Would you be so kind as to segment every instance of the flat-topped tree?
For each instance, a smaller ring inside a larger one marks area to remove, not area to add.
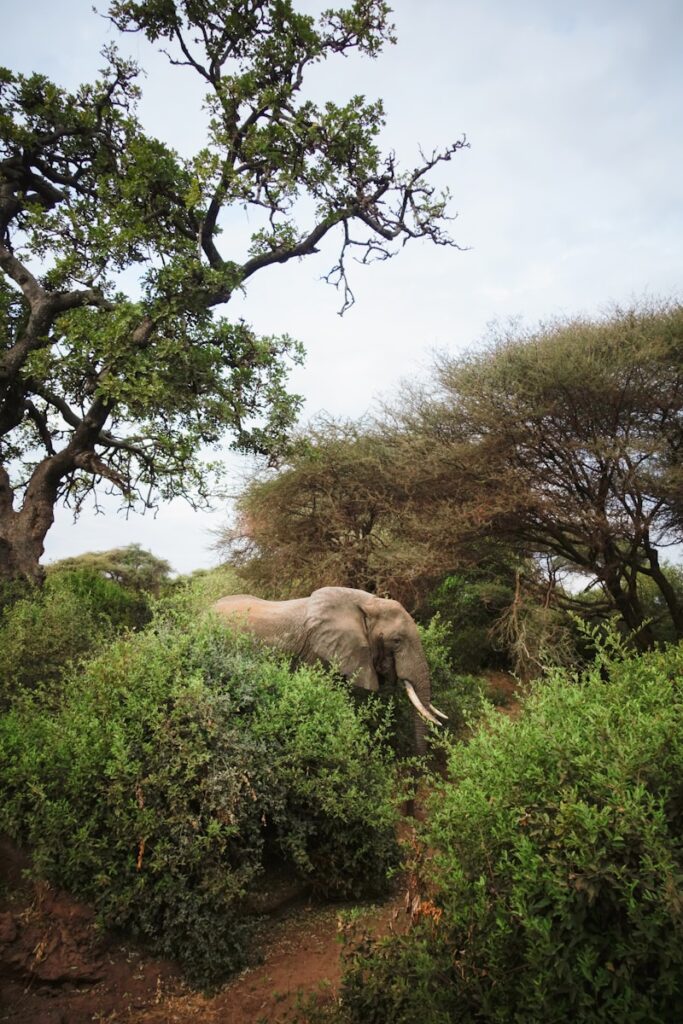
[[[447,196],[429,183],[429,172],[466,144],[461,139],[404,173],[392,155],[382,156],[376,142],[383,120],[382,104],[354,96],[347,105],[316,104],[300,95],[308,68],[330,56],[357,51],[373,58],[392,37],[388,6],[377,0],[362,0],[314,18],[296,12],[290,0],[114,0],[108,14],[118,29],[161,42],[179,74],[195,73],[206,83],[210,120],[204,149],[186,159],[146,132],[136,115],[138,69],[109,48],[100,79],[71,95],[40,75],[0,74],[0,577],[40,577],[39,558],[59,500],[77,509],[100,486],[121,491],[125,502],[145,507],[181,494],[197,506],[210,500],[214,477],[199,452],[229,435],[234,448],[278,458],[301,401],[286,390],[289,363],[301,360],[301,347],[289,337],[259,337],[246,323],[226,320],[217,313],[257,270],[312,254],[328,233],[339,236],[338,254],[327,278],[343,291],[343,311],[354,301],[345,272],[349,255],[363,263],[388,258],[412,237],[453,246],[445,230]],[[245,252],[232,252],[220,234],[221,214],[233,205],[260,211],[260,224]],[[133,269],[139,277],[130,294],[121,290]]]

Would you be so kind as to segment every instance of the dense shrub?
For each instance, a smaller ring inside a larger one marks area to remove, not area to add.
[[[448,730],[459,735],[482,716],[486,704],[485,685],[482,679],[474,676],[457,672],[453,664],[449,625],[441,620],[441,616],[437,613],[426,626],[418,626],[422,644],[429,666],[434,704],[448,716]]]
[[[487,668],[509,668],[505,652],[492,641],[492,630],[497,620],[512,600],[514,592],[512,571],[508,570],[506,575],[471,577],[461,574],[451,574],[444,578],[430,595],[428,604],[431,612],[437,614],[447,628],[445,640],[453,667],[459,673],[475,673]]]
[[[494,714],[469,745],[451,745],[448,780],[434,796],[424,836],[426,893],[417,926],[407,935],[379,942],[366,941],[349,955],[339,1019],[356,1024],[476,1022],[636,1022],[667,1024],[683,1016],[683,646],[621,662],[601,653],[594,668],[578,679],[559,673],[536,688],[517,723]]]
[[[43,708],[38,694],[26,694],[0,723],[0,826],[32,849],[36,872],[95,903],[104,922],[121,926],[150,941],[160,953],[179,958],[192,978],[210,983],[245,963],[250,920],[244,901],[257,883],[267,857],[279,856],[319,889],[344,896],[381,891],[395,856],[392,770],[378,733],[372,738],[344,688],[335,686],[321,669],[303,668],[292,674],[284,663],[254,648],[245,637],[235,637],[210,615],[198,621],[178,607],[142,632],[119,640],[65,682],[61,707]]]
[[[70,570],[86,569],[95,572],[103,578],[118,583],[128,591],[144,595],[158,595],[170,585],[171,566],[167,561],[154,555],[137,544],[130,544],[124,547],[85,553],[60,560],[46,567],[48,574]]]
[[[103,577],[92,569],[81,568],[53,572],[48,575],[42,588],[28,588],[14,600],[6,604],[0,618],[0,707],[21,689],[42,683],[50,688],[60,679],[71,662],[76,661],[95,650],[103,641],[118,631],[136,626],[149,618],[149,611],[139,595],[129,592],[118,583]]]

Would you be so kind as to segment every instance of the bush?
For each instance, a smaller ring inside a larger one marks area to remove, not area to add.
[[[125,590],[142,595],[158,595],[170,585],[171,566],[166,560],[159,558],[137,544],[131,544],[124,547],[85,553],[60,560],[47,566],[48,577],[51,573],[85,569],[96,573],[104,579],[120,584]]]
[[[210,615],[199,622],[176,610],[144,631],[119,640],[65,682],[61,707],[43,708],[37,694],[26,694],[0,723],[0,827],[31,848],[36,872],[95,904],[104,923],[123,927],[149,941],[160,954],[179,958],[191,979],[211,984],[245,963],[252,922],[245,903],[263,872],[266,858],[278,855],[319,890],[345,896],[382,891],[388,868],[395,862],[393,772],[380,738],[370,739],[363,712],[355,713],[347,691],[334,685],[321,669],[303,668],[294,673],[272,655],[259,651],[244,637],[235,637]]]
[[[149,619],[149,611],[143,614],[140,597],[127,591],[119,584],[103,577],[93,570],[81,569],[50,572],[41,589],[28,588],[13,601],[6,604],[0,619],[0,706],[7,703],[21,689],[42,684],[49,690],[61,679],[69,664],[91,653],[105,640],[118,631],[138,625],[142,618]]]
[[[423,839],[429,899],[423,901],[418,923],[408,935],[364,944],[349,954],[339,1020],[369,1024],[428,1022],[520,1022],[577,1021],[586,1024],[631,1021],[666,1024],[683,1016],[683,646],[621,662],[601,653],[595,666],[579,679],[560,673],[536,687],[517,723],[494,714],[469,745],[450,745],[449,780],[435,793]]]
[[[468,577],[464,575],[450,575],[445,577],[429,597],[429,608],[439,616],[446,627],[444,639],[453,667],[457,672],[466,674],[479,672],[486,668],[509,668],[509,662],[506,651],[496,646],[492,639],[492,631],[500,616],[513,599],[514,591],[514,571],[508,567],[498,566],[490,575],[485,572]]]
[[[459,736],[482,716],[486,705],[485,684],[481,679],[471,675],[460,674],[454,669],[450,643],[450,629],[437,612],[427,626],[418,626],[422,644],[429,666],[432,685],[432,696],[434,704],[448,716],[448,730]]]

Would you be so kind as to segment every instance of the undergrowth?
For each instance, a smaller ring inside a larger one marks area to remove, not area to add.
[[[578,677],[561,670],[535,686],[517,722],[493,712],[468,745],[449,744],[447,780],[436,784],[413,870],[423,879],[418,921],[408,934],[379,940],[360,935],[347,946],[340,1004],[308,1016],[348,1024],[438,1024],[488,1022],[523,1024],[638,1022],[668,1024],[683,1017],[683,645],[629,659],[616,641],[602,646],[593,667]]]
[[[252,924],[248,903],[270,857],[284,861],[322,893],[345,897],[376,894],[386,889],[388,869],[396,863],[393,767],[384,741],[388,727],[375,704],[356,710],[346,689],[335,685],[321,669],[303,667],[292,673],[287,664],[231,633],[211,615],[200,618],[188,612],[195,598],[182,594],[144,631],[115,639],[106,650],[62,680],[59,701],[41,686],[20,692],[11,711],[0,720],[0,827],[32,851],[35,873],[94,903],[104,924],[119,926],[148,941],[157,952],[179,959],[193,981],[211,985],[247,962]]]
[[[0,708],[5,707],[24,689],[41,686],[45,695],[48,689],[58,693],[60,681],[73,665],[90,656],[118,633],[140,627],[150,620],[151,612],[146,595],[128,590],[117,582],[103,577],[91,568],[77,568],[50,572],[41,588],[26,586],[0,609]]]

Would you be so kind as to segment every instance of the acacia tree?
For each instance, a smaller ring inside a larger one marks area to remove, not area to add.
[[[394,447],[367,423],[342,422],[320,418],[297,439],[280,468],[258,472],[239,496],[235,504],[236,524],[220,532],[217,548],[239,567],[244,578],[263,595],[282,596],[284,585],[291,596],[304,596],[323,584],[352,587],[404,597],[408,582],[398,520],[406,503],[406,485],[397,472]]]
[[[297,566],[296,593],[328,581],[382,590],[413,602],[450,572],[467,579],[511,581],[520,570],[513,601],[501,627],[508,641],[521,622],[529,633],[530,593],[536,593],[554,631],[553,607],[573,607],[592,616],[618,612],[643,647],[654,640],[642,598],[654,588],[675,636],[683,636],[681,591],[659,560],[662,548],[683,540],[677,472],[683,451],[683,306],[668,307],[619,312],[598,322],[583,320],[552,324],[534,333],[501,335],[485,348],[465,357],[441,357],[429,386],[406,388],[398,403],[374,423],[315,426],[281,471],[251,482],[239,499],[236,530],[224,536],[250,580],[263,589],[281,588],[288,567]],[[590,603],[565,586],[568,574],[583,576],[591,590]]]
[[[326,235],[339,233],[338,257],[327,278],[342,290],[344,310],[353,300],[346,271],[349,254],[364,262],[388,258],[408,239],[423,237],[442,245],[454,244],[445,232],[447,197],[429,184],[429,172],[465,144],[462,139],[402,173],[393,154],[382,157],[376,142],[384,117],[381,103],[355,96],[346,105],[318,104],[301,97],[307,71],[319,61],[356,50],[373,58],[392,37],[388,6],[380,0],[355,0],[347,8],[327,11],[318,19],[296,12],[290,0],[113,0],[108,15],[121,32],[142,32],[151,42],[162,41],[179,74],[195,73],[205,82],[210,120],[205,148],[187,160],[145,132],[136,115],[138,69],[110,48],[100,80],[70,95],[40,75],[0,75],[0,576],[39,576],[39,557],[59,499],[77,508],[100,485],[121,490],[126,502],[146,505],[178,495],[205,502],[214,486],[199,451],[230,433],[235,447],[278,457],[299,402],[285,390],[288,362],[302,358],[299,346],[288,337],[258,337],[248,325],[216,315],[257,271],[315,253]],[[222,215],[235,204],[262,215],[246,253],[229,253],[220,238]],[[126,293],[122,286],[134,270],[138,284]]]
[[[85,553],[56,561],[49,566],[48,573],[84,570],[94,573],[106,579],[111,580],[128,590],[144,594],[153,594],[158,596],[163,587],[169,583],[172,570],[171,565],[165,560],[154,555],[137,544],[131,544],[124,547]]]
[[[653,642],[639,595],[640,581],[647,577],[660,593],[678,637],[683,637],[683,609],[679,592],[660,563],[660,550],[683,539],[679,512],[672,498],[672,467],[679,466],[683,444],[683,307],[674,305],[617,312],[598,322],[581,320],[552,324],[535,333],[503,335],[487,350],[466,357],[441,359],[437,368],[437,388],[429,394],[413,394],[406,403],[402,427],[435,452],[435,463],[449,466],[454,484],[449,502],[452,534],[460,540],[494,537],[516,546],[522,556],[546,556],[552,574],[568,569],[600,587],[607,607],[617,611],[642,647]],[[572,603],[571,595],[563,593],[564,604]]]
[[[318,418],[301,431],[278,467],[257,471],[234,502],[234,524],[219,532],[216,547],[227,560],[238,566],[242,577],[263,596],[282,596],[284,587],[291,596],[302,596],[323,585],[357,587],[401,600],[410,609],[419,607],[429,590],[449,572],[478,563],[481,577],[500,578],[501,552],[489,538],[485,554],[468,543],[466,549],[453,532],[452,475],[435,456],[434,444],[423,444],[421,437],[369,418],[355,422]]]

